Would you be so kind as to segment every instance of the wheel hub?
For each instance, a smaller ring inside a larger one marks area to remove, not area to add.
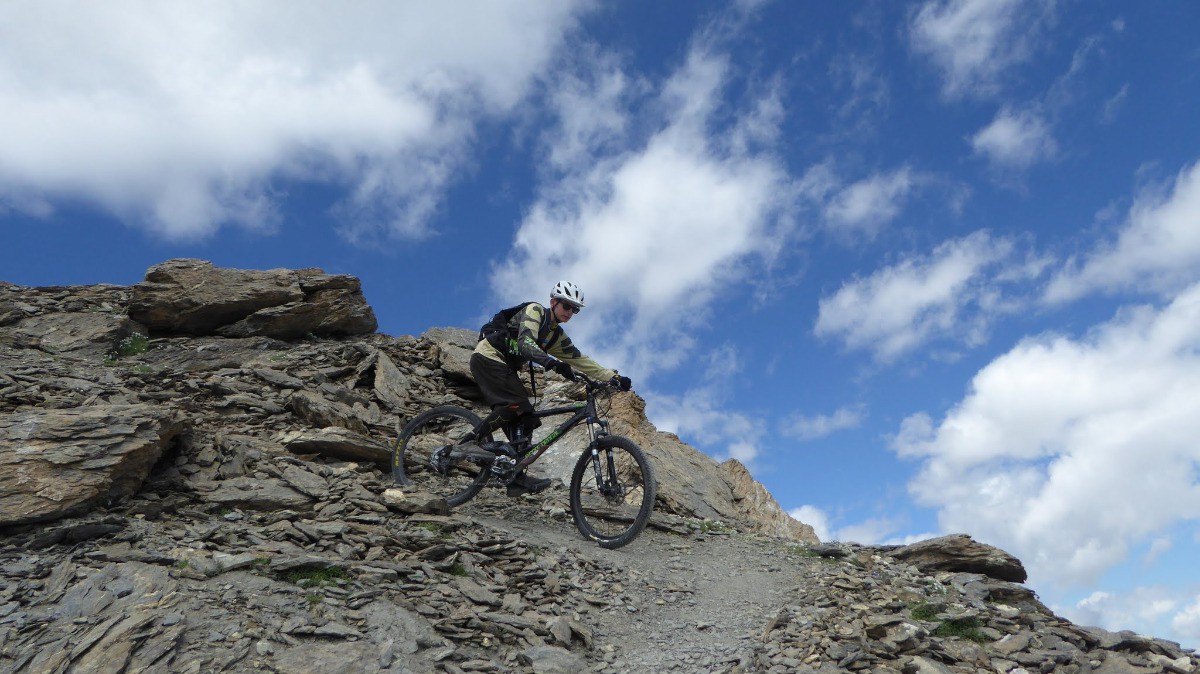
[[[449,446],[441,446],[432,452],[429,460],[429,464],[433,471],[440,475],[445,475],[448,469],[449,457]]]

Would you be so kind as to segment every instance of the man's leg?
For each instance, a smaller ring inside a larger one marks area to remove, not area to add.
[[[472,374],[486,401],[491,406],[492,411],[475,430],[477,438],[485,437],[497,430],[509,428],[511,424],[521,418],[532,414],[533,408],[528,399],[527,394],[518,374],[505,364],[486,358],[479,354],[472,354],[470,361]]]
[[[492,405],[492,411],[476,429],[476,437],[481,438],[501,428],[509,428],[512,423],[521,423],[530,430],[538,425],[539,420],[532,416],[533,408],[518,373],[502,363],[486,358],[479,354],[473,354],[470,361],[471,371],[487,402]],[[531,478],[522,470],[508,488],[508,495],[514,496],[524,493],[536,493],[550,486],[552,480]]]

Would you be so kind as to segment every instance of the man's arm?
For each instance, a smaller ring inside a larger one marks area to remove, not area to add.
[[[519,323],[517,335],[517,347],[521,356],[543,367],[549,367],[553,362],[554,358],[540,347],[537,341],[541,325],[545,317],[546,308],[535,302],[527,306],[524,312],[519,315]]]
[[[569,364],[575,369],[597,380],[606,381],[617,375],[616,371],[605,368],[597,363],[589,357],[581,353],[578,348],[574,346],[570,339],[564,332],[550,348],[550,354]]]

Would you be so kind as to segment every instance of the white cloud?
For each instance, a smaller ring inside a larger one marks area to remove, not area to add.
[[[793,518],[812,527],[816,536],[820,541],[825,542],[832,540],[830,526],[829,517],[825,511],[815,506],[809,505],[803,505],[789,511],[788,514]]]
[[[871,518],[862,522],[842,527],[837,530],[835,534],[837,541],[852,542],[864,545],[872,545],[879,544],[897,529],[897,523],[893,520],[886,518]]]
[[[1130,86],[1126,82],[1118,92],[1107,99],[1101,109],[1099,119],[1102,124],[1111,124],[1115,121],[1127,102],[1130,90]]]
[[[842,407],[827,415],[795,415],[785,421],[781,432],[786,436],[793,437],[800,440],[809,440],[827,436],[838,431],[857,427],[862,423],[865,413],[862,406]]]
[[[1099,627],[1112,631],[1133,629],[1144,634],[1162,634],[1162,621],[1178,608],[1179,604],[1169,589],[1162,587],[1139,587],[1127,592],[1096,591],[1073,606],[1058,608],[1057,611],[1076,624]],[[1179,630],[1177,621],[1176,630],[1182,635],[1187,633],[1183,630]]]
[[[1026,168],[1040,161],[1053,158],[1057,152],[1057,145],[1045,120],[1039,115],[1031,111],[1017,111],[1007,108],[1000,110],[991,123],[972,137],[970,142],[975,153],[985,156],[993,164],[1001,167],[1019,169]]]
[[[783,216],[792,198],[791,179],[775,156],[747,151],[744,138],[762,137],[767,120],[756,101],[750,101],[732,127],[711,128],[728,75],[727,59],[696,47],[682,67],[663,85],[653,110],[665,111],[662,120],[639,120],[639,129],[651,124],[656,130],[647,137],[625,137],[623,147],[608,143],[602,151],[579,154],[577,163],[562,167],[561,175],[551,176],[518,229],[512,253],[492,273],[500,297],[541,297],[554,281],[566,277],[589,291],[589,312],[572,323],[574,341],[593,346],[597,354],[643,376],[670,367],[688,355],[692,340],[687,333],[707,319],[707,309],[718,294],[731,284],[747,280],[755,260],[769,260],[787,236],[791,225]],[[549,146],[572,141],[557,128]],[[608,102],[612,97],[600,90],[597,95]],[[739,139],[730,145],[720,143],[725,138]],[[602,296],[588,289],[604,289]]]
[[[1126,223],[1113,242],[1104,242],[1055,276],[1046,288],[1045,299],[1050,302],[1066,302],[1093,292],[1113,292],[1121,290],[1150,291],[1167,294],[1174,292],[1200,278],[1200,161],[1182,170],[1169,190],[1158,187],[1146,189],[1135,200]]]
[[[1200,396],[1200,351],[1200,285],[1194,285],[1164,308],[1135,307],[1077,339],[1051,335],[1025,340],[975,374],[967,395],[935,427],[925,414],[908,419],[894,442],[899,455],[924,462],[909,488],[920,504],[939,508],[939,524],[945,531],[965,531],[1018,555],[1035,576],[1063,583],[1088,583],[1129,556],[1131,547],[1159,538],[1170,538],[1173,525],[1200,520],[1200,491],[1194,483],[1195,465],[1200,459]]]
[[[272,180],[295,177],[353,187],[353,194],[340,206],[352,236],[381,230],[404,236],[420,236],[466,152],[479,117],[506,114],[520,101],[573,25],[582,2],[562,2],[544,6],[521,2],[363,3],[337,7],[311,2],[210,2],[186,5],[128,1],[100,5],[47,2],[9,4],[0,28],[0,196],[13,208],[60,198],[82,199],[173,238],[201,238],[227,224],[266,229],[278,223]]]
[[[759,454],[758,447],[754,443],[743,441],[735,441],[728,446],[729,457],[738,461],[746,466],[753,466]]]
[[[845,100],[838,106],[837,113],[838,121],[845,126],[843,134],[861,137],[875,132],[878,128],[880,116],[885,113],[891,97],[888,79],[883,74],[885,69],[882,55],[869,55],[857,50],[836,54],[829,68],[830,83],[841,93],[845,94]]]
[[[1154,563],[1160,556],[1169,551],[1174,547],[1174,543],[1169,537],[1160,537],[1153,540],[1142,560],[1144,564],[1149,565]]]
[[[986,273],[997,264],[1010,258],[1015,246],[1006,239],[996,239],[981,231],[964,238],[943,243],[926,258],[911,258],[877,272],[869,277],[844,284],[837,292],[820,300],[815,332],[819,336],[841,338],[849,348],[871,350],[879,361],[889,361],[935,338],[952,338],[973,343],[982,340],[991,313],[1006,309],[996,297],[996,278],[988,279]],[[974,315],[967,315],[971,307],[975,308]]]
[[[841,182],[834,170],[832,159],[811,166],[796,182],[796,188],[798,193],[812,201],[818,203],[824,202],[829,196],[840,189]]]
[[[578,73],[569,71],[562,74],[550,94],[551,104],[557,113],[558,127],[555,133],[547,138],[550,143],[546,149],[551,165],[558,170],[568,170],[596,156],[619,147],[628,130],[629,116],[627,108],[630,98],[642,94],[646,84],[633,79],[622,70],[614,57],[587,49],[587,56],[589,60],[581,65],[586,71]]]
[[[741,362],[733,345],[726,344],[711,351],[705,356],[696,359],[696,364],[705,364],[701,385],[690,389],[677,396],[664,395],[650,390],[642,390],[648,409],[652,410],[651,420],[658,430],[677,434],[690,444],[701,448],[721,460],[728,458],[738,459],[753,472],[764,433],[764,423],[743,413],[726,409],[730,382],[741,370]]]
[[[669,396],[649,391],[643,392],[652,421],[658,430],[678,434],[689,444],[703,449],[717,459],[736,458],[753,472],[763,437],[763,423],[745,414],[728,409],[719,385],[710,385],[688,390],[679,396]]]
[[[832,517],[824,510],[816,506],[806,504],[788,511],[791,517],[812,527],[819,540],[823,542],[837,541],[842,542],[851,542],[867,545],[881,544],[887,539],[890,533],[896,530],[897,522],[886,518],[873,518],[834,529]],[[921,536],[900,543],[907,544],[929,537]]]
[[[1192,602],[1172,618],[1172,627],[1181,638],[1190,639],[1193,643],[1200,640],[1200,595],[1196,595],[1192,598]]]
[[[929,57],[944,76],[943,91],[950,96],[991,94],[995,91],[1004,72],[1008,69],[1027,60],[1032,53],[1039,23],[1041,2],[1028,0],[929,0],[915,13],[911,25],[910,39],[914,50]]]
[[[881,229],[898,215],[906,198],[921,180],[908,166],[888,173],[877,174],[852,184],[840,190],[825,207],[825,217],[836,233],[841,235],[862,234],[869,238],[875,236]]]

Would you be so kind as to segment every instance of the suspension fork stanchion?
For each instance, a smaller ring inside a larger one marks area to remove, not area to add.
[[[606,495],[608,488],[599,454],[599,448],[596,443],[592,443],[591,448],[591,455],[592,465],[595,475],[596,485],[601,494]]]
[[[614,456],[615,452],[610,451],[606,453],[607,469],[607,476],[610,481],[609,486],[615,486],[617,483],[617,473],[615,463],[615,458]]]

